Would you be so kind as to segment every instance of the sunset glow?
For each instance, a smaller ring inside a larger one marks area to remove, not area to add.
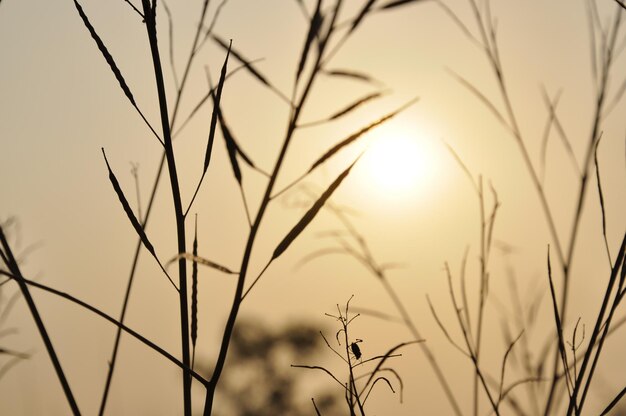
[[[362,161],[365,181],[371,192],[377,197],[405,198],[422,192],[433,180],[436,167],[432,150],[424,144],[424,140],[402,132],[392,132],[377,136],[372,142],[365,154]]]

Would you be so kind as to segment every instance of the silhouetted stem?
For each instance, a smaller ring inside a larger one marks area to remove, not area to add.
[[[171,135],[164,81],[157,40],[155,15],[152,10],[149,0],[142,0],[143,8],[146,19],[146,27],[149,40],[158,96],[166,158],[168,167],[176,220],[178,253],[186,253],[185,229],[184,218]],[[179,290],[182,358],[186,369],[183,370],[183,394],[184,416],[191,416],[191,379],[189,371],[190,361],[188,308],[186,260],[182,258],[179,261]]]
[[[135,331],[116,320],[107,314],[87,303],[71,295],[37,282],[24,278],[24,281],[27,285],[35,287],[69,301],[86,309],[92,312],[113,324],[119,328],[158,353],[182,369],[188,368],[176,358],[162,348],[157,345]],[[205,386],[208,384],[208,381],[198,374],[190,370],[192,376]]]
[[[25,280],[21,272],[6,238],[1,225],[0,226],[0,243],[2,247],[2,257],[5,262],[7,267],[14,277],[20,289],[38,329],[52,363],[60,382],[71,410],[75,416],[81,414],[78,407],[57,355],[42,319],[31,295]]]
[[[320,47],[313,69],[304,87],[300,98],[296,106],[292,108],[286,134],[276,162],[268,183],[258,211],[250,230],[242,259],[239,276],[230,313],[227,320],[218,356],[213,373],[210,386],[208,387],[205,400],[204,415],[209,416],[212,412],[215,390],[224,367],[230,342],[240,307],[247,273],[254,243],[266,210],[271,199],[272,192],[286,155],[288,147],[293,137],[302,110],[306,102],[316,78],[320,71],[321,58],[324,52],[325,44]],[[332,21],[336,18],[341,1],[339,1]]]
[[[420,343],[420,347],[422,351],[434,372],[439,382],[442,387],[450,405],[451,405],[456,416],[462,416],[462,412],[449,384],[446,379],[434,355],[426,343]],[[412,334],[415,340],[420,340],[422,337],[400,299],[391,285],[383,274],[381,272],[378,276],[384,287],[400,314],[405,324]]]
[[[565,321],[567,307],[569,288],[570,273],[574,256],[574,251],[577,238],[582,211],[588,183],[590,165],[592,160],[596,143],[600,130],[601,119],[606,96],[606,91],[608,87],[609,75],[618,30],[621,23],[621,12],[617,10],[615,16],[610,42],[606,49],[606,59],[603,64],[602,76],[599,91],[597,98],[591,134],[587,148],[581,176],[577,202],[570,236],[570,240],[567,252],[567,256],[563,264],[563,290],[561,296],[561,309],[560,313],[562,321]],[[556,376],[558,372],[558,349],[555,349],[555,355],[553,373],[553,380],[551,384],[545,409],[544,416],[548,416],[552,403],[552,398],[554,394],[554,389],[558,380]],[[574,401],[576,401],[577,387],[575,385]]]
[[[585,354],[574,388],[567,412],[568,416],[573,412],[577,402],[577,396],[582,384],[587,367],[591,359],[593,348],[599,338],[598,346],[593,361],[591,369],[584,388],[583,396],[581,397],[580,406],[576,413],[578,414],[582,408],[593,373],[611,322],[615,310],[616,310],[620,300],[619,293],[624,283],[622,276],[617,287],[613,304],[609,311],[609,316],[604,324],[604,317],[609,307],[609,301],[614,286],[618,279],[620,267],[624,267],[624,261],[626,246],[626,234],[625,234],[617,257],[611,273],[602,304],[589,342],[589,346]],[[623,269],[621,274],[624,275]]]

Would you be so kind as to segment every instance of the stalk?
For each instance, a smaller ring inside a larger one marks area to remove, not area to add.
[[[166,159],[168,168],[176,221],[178,253],[186,253],[185,223],[174,154],[168,113],[167,100],[156,32],[156,15],[150,4],[149,0],[142,0],[143,9],[146,20],[146,26],[150,47],[158,95]],[[185,416],[191,416],[191,376],[188,369],[190,365],[189,330],[186,260],[182,257],[179,261],[179,291],[182,361],[186,368],[183,372],[183,403]]]

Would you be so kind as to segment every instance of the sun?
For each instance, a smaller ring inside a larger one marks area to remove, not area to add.
[[[379,132],[371,141],[360,163],[363,185],[368,193],[374,194],[377,198],[394,199],[403,199],[412,198],[424,192],[435,180],[437,167],[436,156],[429,141],[423,136],[401,131],[392,131]]]

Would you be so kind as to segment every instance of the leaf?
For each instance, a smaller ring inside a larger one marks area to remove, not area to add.
[[[310,168],[307,173],[309,173],[318,166],[324,162],[344,147],[350,144],[367,132],[377,126],[387,121],[411,105],[418,99],[416,98],[403,105],[403,106],[383,117],[358,131],[334,146],[325,153],[316,161],[313,164]]]
[[[320,11],[321,5],[321,0],[317,0],[317,1],[314,13],[311,19],[310,24],[305,43],[302,50],[302,54],[299,63],[296,75],[296,82],[298,81],[306,63],[307,58],[309,53],[310,47],[313,41],[317,35],[321,26],[323,19]]]
[[[247,154],[243,151],[230,130],[227,125],[224,119],[223,115],[223,111],[220,109],[219,117],[220,125],[227,128],[226,136],[223,137],[227,140],[234,149],[236,154],[250,167],[254,169],[259,170],[254,163]]]
[[[229,46],[225,60],[221,70],[220,78],[218,83],[217,90],[212,96],[214,100],[214,105],[212,113],[207,147],[205,155],[203,174],[207,171],[210,161],[215,132],[219,110],[219,105],[221,98],[224,82],[226,77],[227,65],[231,50],[231,46]]]
[[[117,195],[128,218],[147,250],[158,260],[155,251],[146,234],[143,228],[135,216],[127,200],[124,195],[119,183],[111,169],[105,153],[104,148],[101,149],[109,172],[109,179]]]
[[[233,173],[238,183],[241,185],[242,181],[242,177],[241,170],[238,163],[237,158],[238,149],[234,139],[223,118],[221,111],[220,111],[218,116],[219,120],[226,146]]]
[[[216,35],[212,35],[212,39],[222,47],[222,48],[230,50],[231,54],[246,67],[249,72],[262,83],[268,87],[272,88],[272,87],[268,80],[255,69],[252,65],[250,61],[245,58],[237,51],[232,49],[229,45]]]
[[[126,214],[146,249],[150,252],[165,275],[174,288],[178,291],[178,288],[162,265],[142,226],[135,216],[114,174],[111,169],[105,153],[104,148],[101,149],[109,172],[109,178]]]
[[[278,245],[273,253],[272,260],[278,258],[291,244],[298,236],[309,224],[315,217],[325,203],[349,173],[352,168],[360,158],[360,155],[352,164],[341,173],[297,223],[286,236]]]
[[[77,0],[74,0],[75,6],[84,24],[90,33],[91,36],[96,43],[98,48],[108,64],[126,96],[133,105],[136,106],[136,104],[132,93],[109,51],[108,50],[90,22],[83,9]]]
[[[381,6],[378,10],[386,10],[394,8],[401,6],[408,5],[415,2],[421,1],[423,0],[393,0]]]
[[[348,34],[352,33],[362,21],[366,16],[368,12],[372,9],[376,0],[368,0],[367,2],[361,10],[353,22],[351,27],[348,32]]]
[[[328,118],[328,120],[334,120],[346,114],[364,104],[383,95],[383,92],[375,92],[364,97],[356,101],[345,108],[339,111]]]
[[[174,262],[182,258],[187,260],[196,262],[201,265],[206,266],[227,274],[231,274],[235,275],[239,273],[224,266],[212,261],[205,258],[188,253],[182,253],[170,259],[166,264],[166,267],[170,265]]]
[[[231,53],[237,60],[241,62],[248,71],[259,81],[274,93],[281,99],[291,106],[295,105],[291,101],[285,94],[272,84],[252,66],[252,62],[243,57],[241,54],[236,51],[231,49]],[[229,46],[221,39],[215,35],[212,35],[212,39],[219,45],[226,50]]]
[[[0,347],[0,355],[8,355],[23,359],[25,359],[29,358],[29,355],[24,353],[18,352]]]
[[[234,175],[238,183],[241,185],[242,181],[242,175],[237,158],[237,155],[241,156],[245,163],[256,170],[256,167],[252,161],[239,146],[223,117],[223,111],[219,107],[218,115],[218,119],[224,140],[226,145],[229,158]]]
[[[366,82],[374,84],[382,84],[370,76],[364,73],[351,70],[337,69],[335,70],[327,70],[323,73],[330,76],[335,76],[351,78],[357,80]]]

